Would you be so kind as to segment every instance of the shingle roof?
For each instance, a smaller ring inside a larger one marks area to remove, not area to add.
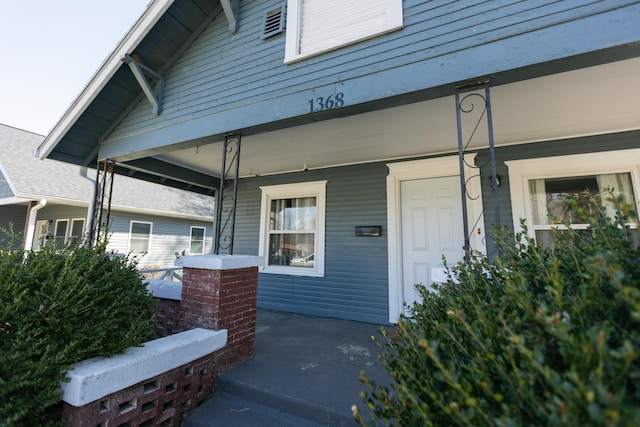
[[[33,152],[44,139],[44,136],[8,126],[0,124],[0,165],[17,191],[16,197],[30,199],[51,199],[59,202],[88,203],[91,197],[93,185],[91,181],[81,176],[79,166],[54,160],[41,160],[33,156]],[[116,175],[114,179],[112,202],[112,210],[129,210],[134,209],[162,215],[193,215],[213,218],[214,199],[212,197],[160,185],[128,177]],[[90,169],[88,176],[94,179],[96,170]]]

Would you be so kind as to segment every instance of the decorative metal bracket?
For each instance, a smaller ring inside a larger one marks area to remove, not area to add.
[[[238,0],[220,0],[221,4],[227,20],[229,23],[229,31],[232,33],[237,33],[238,23],[237,17],[238,13]]]
[[[473,200],[481,196],[471,194],[468,190],[468,184],[471,179],[479,177],[481,165],[470,164],[465,161],[465,153],[467,153],[472,142],[477,135],[478,130],[484,122],[488,132],[489,152],[491,172],[491,183],[494,211],[494,223],[500,227],[500,213],[498,193],[498,176],[496,172],[495,153],[490,94],[489,80],[455,88],[456,115],[457,119],[458,149],[460,172],[460,182],[462,193],[462,205],[465,237],[464,250],[468,255],[471,250],[470,242],[471,236],[469,229],[469,224],[467,204],[467,199]],[[465,166],[477,170],[477,174],[470,177],[465,177]],[[466,138],[463,133],[463,121],[469,124],[469,133]],[[485,214],[481,213],[474,220],[475,226]],[[480,108],[475,108],[477,103]],[[476,229],[473,227],[471,233]]]
[[[241,138],[240,134],[226,136],[223,145],[222,165],[219,190],[216,196],[216,210],[214,243],[213,252],[217,255],[224,253],[232,256],[233,250],[237,193],[237,187],[239,175],[239,169]]]
[[[91,223],[87,242],[90,247],[94,245],[99,237],[102,230],[109,226],[110,222],[110,212],[114,178],[115,162],[106,159],[98,161],[93,204],[93,211],[91,217]]]
[[[161,113],[162,109],[162,103],[165,81],[164,77],[149,68],[126,53],[121,60],[129,66],[132,72],[152,106],[152,112],[157,115]],[[150,77],[156,80],[155,89],[152,86],[147,77]]]

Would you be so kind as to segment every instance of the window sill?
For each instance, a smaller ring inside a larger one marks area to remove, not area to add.
[[[300,269],[294,268],[282,268],[264,267],[259,268],[259,273],[269,274],[286,275],[290,276],[313,277],[324,277],[324,272],[315,271],[315,270],[308,271]]]

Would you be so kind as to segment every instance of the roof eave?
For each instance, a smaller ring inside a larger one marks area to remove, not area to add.
[[[131,54],[139,44],[172,4],[175,0],[153,0],[138,20],[118,44],[112,53],[103,63],[85,87],[36,150],[35,155],[41,159],[45,159],[53,150],[98,95],[103,88],[110,80],[122,64],[121,60],[125,54]]]

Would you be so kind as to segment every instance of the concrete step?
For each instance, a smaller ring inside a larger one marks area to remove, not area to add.
[[[283,395],[272,391],[245,384],[239,383],[227,378],[222,375],[218,380],[218,390],[213,398],[207,401],[187,415],[183,422],[183,427],[217,427],[224,426],[247,427],[253,426],[260,427],[329,427],[356,426],[355,420],[337,412],[333,409],[309,402],[303,398]]]

